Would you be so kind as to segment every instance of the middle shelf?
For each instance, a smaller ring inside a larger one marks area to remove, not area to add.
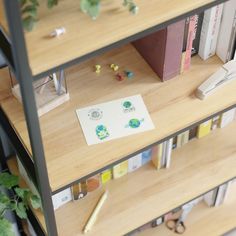
[[[172,158],[172,163],[170,169],[162,169],[158,172],[150,163],[140,169],[119,179],[111,181],[105,185],[104,189],[108,189],[109,195],[92,230],[88,235],[123,235],[185,203],[227,181],[236,176],[236,123],[235,121],[227,127],[213,131],[211,134],[201,139],[195,139],[183,147],[173,151]],[[59,235],[83,235],[82,230],[88,218],[102,193],[103,189],[99,189],[80,200],[76,202],[71,202],[63,206],[55,212]]]
[[[50,187],[55,191],[81,178],[101,169],[154,143],[189,126],[229,107],[236,104],[235,81],[227,85],[205,100],[201,101],[195,97],[194,92],[196,88],[223,64],[216,56],[204,62],[197,56],[192,59],[192,65],[189,71],[163,84],[145,61],[131,45],[127,45],[119,49],[114,50],[86,62],[80,65],[75,66],[67,70],[68,89],[71,100],[52,111],[39,118],[40,122],[47,166],[49,175]],[[83,133],[76,115],[75,110],[79,108],[133,95],[141,94],[155,126],[154,130],[96,145],[88,146],[83,135]],[[10,121],[17,134],[28,151],[31,155],[31,149],[22,106],[18,102],[13,96],[1,102],[2,108]],[[118,82],[114,77],[114,73],[109,67],[110,63],[115,63],[119,65],[121,70],[127,69],[133,71],[135,75],[133,79]],[[102,67],[102,72],[98,76],[94,71],[94,66],[99,63]]]

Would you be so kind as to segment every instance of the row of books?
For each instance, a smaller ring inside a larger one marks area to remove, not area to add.
[[[216,6],[200,14],[189,17],[186,19],[170,25],[166,28],[133,42],[133,44],[137,50],[151,67],[163,81],[170,79],[183,72],[189,70],[191,63],[191,57],[197,54],[204,60],[205,60],[214,55],[217,54],[224,63],[232,59],[234,55],[236,46],[235,42],[236,36],[236,0],[229,0],[228,2]]]
[[[67,203],[74,200],[75,201],[83,198],[100,187],[106,184],[113,179],[117,179],[137,170],[144,165],[151,162],[152,164],[157,170],[163,168],[169,168],[171,161],[171,156],[173,149],[181,147],[186,144],[191,140],[195,138],[201,138],[209,134],[213,130],[217,128],[217,127],[222,128],[231,123],[235,119],[236,113],[236,108],[234,108],[224,113],[206,121],[199,125],[183,132],[178,135],[177,136],[167,140],[162,143],[157,145],[152,148],[145,151],[132,157],[127,160],[115,165],[110,169],[108,169],[92,177],[74,184],[73,186],[53,195],[52,198],[53,205],[55,210]],[[31,190],[33,192],[39,196],[37,189],[29,177],[24,167],[20,161],[18,157],[17,159],[19,172],[24,179]]]
[[[186,221],[188,217],[191,217],[191,212],[194,211],[195,206],[202,202],[204,202],[207,206],[212,207],[217,207],[225,203],[230,192],[231,187],[236,187],[236,179],[234,179],[230,181],[215,188],[209,192],[181,206],[176,208],[164,215],[148,223],[133,231],[126,235],[127,236],[131,236],[138,235],[138,233],[145,232],[145,230],[149,229],[150,228],[157,227],[170,220],[174,220],[182,218],[180,219],[185,223],[186,229],[187,227],[185,220]]]
[[[167,140],[153,148],[152,153],[152,161],[156,169],[166,168],[170,168],[172,150],[176,148],[179,148],[186,144],[191,140],[195,138],[202,138],[209,134],[211,131],[217,128],[222,128],[226,126],[235,120],[236,116],[236,108],[233,108],[204,122],[197,126],[185,131],[174,137]]]

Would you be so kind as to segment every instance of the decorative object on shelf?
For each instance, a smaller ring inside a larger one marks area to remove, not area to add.
[[[100,74],[101,70],[101,65],[97,65],[99,64],[95,65],[95,70],[96,74]]]
[[[27,31],[32,31],[36,23],[39,19],[38,18],[38,14],[39,0],[17,0],[19,1],[22,18],[24,29]],[[102,0],[80,0],[80,5],[81,11],[87,14],[93,19],[95,20],[98,16],[100,12]],[[128,8],[129,12],[133,14],[137,14],[139,9],[137,5],[132,1],[134,0],[123,0],[123,6]],[[49,9],[59,4],[59,0],[47,0],[47,5]]]
[[[236,80],[236,62],[235,60],[231,60],[225,64],[217,71],[212,75],[204,82],[197,88],[196,95],[199,99],[203,100],[204,99],[219,88],[226,84],[227,83]]]
[[[33,85],[35,93],[36,103],[39,117],[43,115],[61,105],[70,99],[69,92],[68,94],[65,75],[63,70],[61,70],[58,74],[54,73],[50,75],[45,78],[40,79],[34,82]],[[19,84],[15,81],[11,80],[12,92],[15,97],[21,102],[22,100],[21,95],[20,88]]]
[[[66,29],[63,27],[58,27],[60,28],[56,28],[50,33],[50,37],[57,37],[66,33]]]
[[[110,66],[111,70],[112,68],[114,72],[115,70],[115,72],[119,70],[119,66],[114,64],[111,64]]]
[[[95,208],[89,218],[83,230],[84,233],[88,233],[92,228],[97,218],[98,214],[99,213],[101,209],[108,197],[108,191],[105,191],[102,195],[97,204]]]
[[[153,123],[146,107],[141,95],[136,95],[127,97],[103,103],[90,106],[84,108],[76,109],[76,113],[78,118],[84,135],[86,140],[87,144],[90,145],[101,143],[115,139],[131,135],[150,130],[154,129]],[[91,119],[91,112],[95,110],[95,117],[100,117],[100,119]],[[133,112],[124,112],[126,109]],[[102,111],[102,116],[100,115],[100,111]]]
[[[12,226],[10,222],[5,218],[5,214],[7,210],[14,211],[20,219],[27,219],[27,215],[26,211],[29,207],[29,202],[33,208],[37,209],[41,207],[41,202],[37,195],[34,195],[29,189],[25,188],[21,188],[17,187],[19,184],[19,177],[17,176],[12,175],[8,173],[5,172],[0,174],[0,235],[14,236],[14,234]],[[9,197],[3,189],[5,188],[11,190],[13,189],[15,193],[15,196],[11,197]]]
[[[133,78],[134,74],[132,71],[125,71],[125,73],[128,79],[129,79]]]
[[[116,79],[119,81],[123,81],[124,79],[124,77],[119,73],[117,74],[116,75]]]

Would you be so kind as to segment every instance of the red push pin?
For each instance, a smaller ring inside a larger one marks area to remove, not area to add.
[[[124,78],[121,74],[117,73],[119,74],[116,74],[116,77],[118,81],[123,81],[124,79]]]

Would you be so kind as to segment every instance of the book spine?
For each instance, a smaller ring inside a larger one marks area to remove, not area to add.
[[[202,27],[202,30],[200,39],[199,52],[199,56],[204,60],[205,60],[214,55],[215,55],[216,51],[216,47],[219,31],[220,24],[221,20],[223,5],[221,4],[205,11],[204,16]]]
[[[101,181],[103,185],[110,181],[112,178],[112,170],[110,169],[108,169],[104,171],[101,173]]]
[[[121,163],[114,166],[113,169],[113,178],[116,179],[121,177],[127,174],[128,172],[128,161],[125,161]]]
[[[194,35],[192,49],[191,56],[193,56],[197,54],[198,54],[199,48],[200,38],[202,26],[203,21],[204,13],[199,13],[201,14],[195,15],[195,24]]]
[[[234,108],[230,110],[225,112],[222,114],[221,114],[219,126],[221,128],[223,128],[232,122],[233,122],[234,118],[235,120],[236,112],[236,108]]]
[[[166,144],[166,162],[165,167],[168,168],[170,167],[171,159],[172,150],[173,142],[173,138],[172,138],[168,140]]]
[[[195,35],[196,16],[195,15],[190,17],[189,29],[188,36],[186,52],[185,56],[184,69],[185,71],[189,70],[191,63],[191,58],[193,42]]]
[[[149,149],[143,152],[142,153],[142,165],[144,165],[150,161],[151,161],[152,153],[152,149]]]
[[[151,157],[153,165],[155,166],[157,170],[160,169],[161,169],[162,151],[163,153],[163,143],[159,144],[157,146],[153,147],[152,152],[152,157]]]
[[[198,126],[197,134],[197,138],[201,138],[204,137],[210,133],[212,124],[212,119],[209,120],[204,122]]]
[[[162,154],[160,162],[161,168],[166,166],[166,155],[167,145],[167,141],[164,141],[162,145]]]
[[[225,63],[229,60],[231,60],[234,49],[235,35],[236,14],[236,0],[230,0],[224,4],[220,29],[219,35],[217,43],[216,52],[217,56]]]

